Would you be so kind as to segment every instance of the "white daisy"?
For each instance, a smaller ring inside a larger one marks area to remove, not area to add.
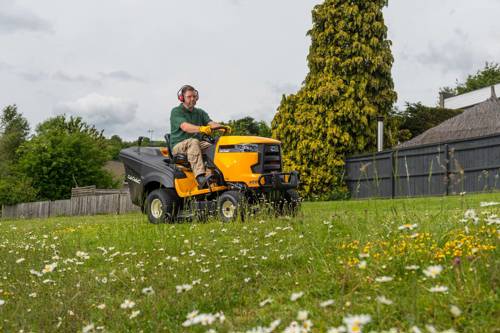
[[[497,205],[500,205],[500,202],[480,202],[480,207],[485,207]]]
[[[418,270],[420,267],[417,265],[408,265],[410,266],[405,266],[405,269],[408,270]]]
[[[57,266],[58,265],[57,262],[53,262],[55,263],[45,265],[45,266],[42,270],[42,274],[44,274],[49,273],[54,271],[54,270]]]
[[[447,293],[449,287],[438,285],[429,289],[430,292],[437,293]]]
[[[130,300],[127,299],[119,306],[123,309],[129,309],[134,307],[135,306],[135,302],[134,302]]]
[[[302,321],[306,321],[308,318],[308,311],[304,310],[300,310],[298,313],[297,318],[297,320]]]
[[[347,330],[349,333],[353,332],[351,333],[357,332],[355,333],[361,332],[362,326],[370,322],[371,321],[371,317],[372,316],[363,314],[361,315],[350,315],[343,318],[343,322],[347,325]]]
[[[155,293],[152,287],[147,287],[142,289],[142,293],[149,296],[149,295],[153,295]]]
[[[292,293],[290,299],[291,301],[295,301],[302,297],[305,294],[302,292],[298,292],[296,293]]]
[[[393,280],[393,277],[387,276],[383,276],[375,278],[375,281],[378,282],[382,283],[387,282],[389,282]]]
[[[400,226],[397,228],[400,230],[412,230],[416,228],[417,228],[418,224],[404,224]]]
[[[262,307],[266,305],[271,303],[272,301],[272,299],[270,298],[268,298],[264,300],[259,303],[259,306]]]
[[[459,317],[462,313],[462,311],[455,305],[451,305],[450,308],[450,313],[455,317]]]
[[[392,305],[393,303],[393,301],[389,299],[384,296],[378,296],[376,299],[378,303],[386,305]]]
[[[325,301],[324,301],[319,304],[320,307],[324,308],[334,304],[334,300],[330,299]]]
[[[443,268],[441,265],[434,265],[426,268],[423,272],[427,277],[435,278],[442,272]]]
[[[133,319],[137,317],[140,313],[142,311],[137,310],[135,311],[133,311],[129,317],[129,319]]]
[[[82,328],[82,333],[87,333],[94,332],[95,330],[95,325],[92,323],[91,323],[87,325]]]

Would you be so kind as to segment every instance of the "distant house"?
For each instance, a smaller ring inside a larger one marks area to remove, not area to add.
[[[401,144],[396,148],[404,148],[427,144],[433,144],[453,140],[457,140],[473,138],[489,135],[500,134],[500,101],[497,97],[495,90],[496,86],[500,89],[500,84],[468,93],[443,99],[440,105],[447,108],[460,109],[464,109],[464,112],[456,116],[445,121],[410,140]],[[485,96],[485,90],[490,93],[489,97]]]

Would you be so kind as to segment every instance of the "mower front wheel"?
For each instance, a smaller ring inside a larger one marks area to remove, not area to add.
[[[235,191],[225,191],[218,199],[218,212],[220,217],[223,222],[229,222],[236,221],[239,217],[243,222],[245,213],[245,203],[244,196],[241,192]]]
[[[146,202],[146,210],[145,212],[148,216],[149,221],[154,224],[156,224],[175,221],[175,219],[179,211],[180,205],[180,201],[178,196],[174,189],[169,189],[161,188],[153,191],[148,194]]]

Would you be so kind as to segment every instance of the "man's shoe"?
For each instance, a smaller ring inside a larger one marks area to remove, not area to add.
[[[196,178],[196,180],[198,184],[198,189],[201,189],[206,188],[207,184],[208,177],[204,177],[206,176],[203,174],[202,175],[198,175]]]

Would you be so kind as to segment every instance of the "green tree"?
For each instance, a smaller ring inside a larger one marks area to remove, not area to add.
[[[81,117],[75,117],[57,116],[44,122],[37,127],[35,136],[20,148],[21,153],[19,163],[20,169],[33,179],[33,185],[38,191],[38,198],[53,200],[66,198],[70,197],[72,187],[92,185],[102,188],[116,187],[118,185],[109,173],[102,168],[110,156],[107,144],[102,132],[82,121]]]
[[[18,112],[16,105],[9,105],[3,109],[2,114],[0,117],[0,172],[8,167],[8,165],[17,162],[17,150],[22,143],[26,141],[30,129],[28,121],[24,118],[22,114]]]
[[[376,116],[381,115],[386,116],[390,111],[396,99],[391,73],[393,58],[390,48],[391,43],[387,38],[387,29],[384,23],[382,9],[387,4],[386,0],[363,1],[341,0],[326,0],[312,10],[313,26],[308,33],[312,41],[308,57],[309,72],[300,90],[295,94],[284,96],[272,123],[272,135],[282,142],[286,168],[299,171],[303,185],[302,190],[306,196],[319,195],[325,198],[346,190],[343,182],[344,162],[346,155],[371,149],[376,146]]]
[[[0,205],[10,205],[15,203],[33,201],[36,197],[36,191],[31,185],[31,179],[18,170],[17,164],[19,157],[18,148],[27,140],[30,128],[28,122],[18,110],[16,105],[9,105],[3,109],[0,119]]]
[[[125,144],[123,140],[118,135],[114,135],[109,139],[107,141],[109,153],[111,157],[112,160],[118,160],[120,151],[124,148]]]
[[[500,83],[500,64],[492,62],[493,63],[486,62],[485,67],[474,74],[467,76],[465,82],[461,83],[457,80],[456,87],[444,87],[440,89],[440,92],[444,92],[448,95],[455,95],[462,94],[479,89]]]
[[[419,101],[418,103],[406,103],[406,107],[404,111],[393,114],[392,116],[397,119],[399,132],[400,134],[399,141],[402,142],[419,135],[429,129],[438,125],[444,121],[457,115],[463,112],[463,110],[455,110],[436,107],[423,106]]]
[[[252,117],[248,116],[243,118],[235,120],[231,120],[224,124],[230,126],[232,130],[232,135],[252,135],[266,137],[271,137],[271,130],[268,124],[264,121],[257,121]]]

